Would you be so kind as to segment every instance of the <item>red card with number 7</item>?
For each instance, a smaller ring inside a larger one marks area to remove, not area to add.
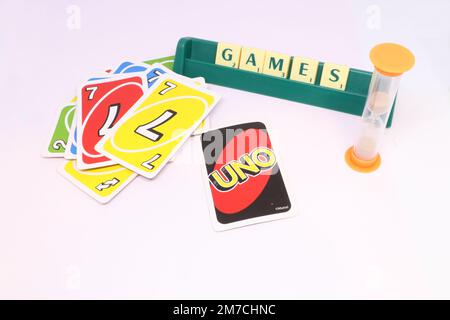
[[[79,91],[78,101],[79,105],[77,129],[77,139],[78,143],[77,156],[77,167],[80,169],[89,169],[102,167],[114,164],[115,162],[96,151],[95,147],[100,140],[117,122],[142,96],[146,89],[147,84],[146,75],[133,73],[133,75],[122,75],[100,80],[87,82]]]

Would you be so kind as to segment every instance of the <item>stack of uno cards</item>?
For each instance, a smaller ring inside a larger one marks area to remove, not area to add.
[[[215,229],[220,231],[266,221],[289,217],[294,215],[291,209],[291,204],[272,144],[264,123],[254,122],[228,127],[210,131],[202,134],[201,140],[205,164],[205,176],[207,180],[211,218]]]
[[[57,119],[45,151],[45,156],[54,157],[63,157],[69,160],[59,170],[61,174],[101,203],[106,203],[139,174],[147,178],[153,178],[161,171],[191,134],[200,134],[206,129],[204,120],[220,99],[216,94],[206,88],[203,78],[192,79],[178,75],[170,70],[174,57],[168,57],[142,63],[123,62],[118,67],[86,81],[80,88],[75,98],[58,110]]]

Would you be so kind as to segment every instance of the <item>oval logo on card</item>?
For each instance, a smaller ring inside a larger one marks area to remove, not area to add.
[[[146,106],[141,107],[125,122],[119,127],[116,133],[111,139],[111,143],[119,150],[123,152],[137,152],[148,151],[161,146],[168,144],[182,137],[198,120],[202,118],[208,107],[207,101],[199,97],[189,96],[168,99]],[[133,132],[137,134],[129,134]]]
[[[255,129],[248,129],[235,135],[226,145],[217,159],[213,170],[209,175],[210,187],[216,208],[225,214],[235,214],[247,208],[258,198],[265,188],[269,180],[272,173],[272,169],[276,163],[275,155],[271,148],[271,142],[265,130]]]

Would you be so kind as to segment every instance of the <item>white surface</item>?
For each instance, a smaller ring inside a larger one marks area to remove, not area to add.
[[[449,1],[430,1],[420,4],[413,1],[253,1],[249,2],[230,0],[220,5],[208,0],[175,2],[151,1],[11,1],[0,0],[0,78],[2,118],[0,141],[2,148],[0,184],[0,297],[29,298],[450,298],[450,121],[450,84],[448,79],[450,47]],[[393,128],[388,131],[381,152],[384,163],[376,173],[364,175],[351,171],[344,162],[344,152],[354,140],[359,124],[357,117],[295,103],[211,85],[223,98],[211,116],[212,127],[262,120],[270,128],[275,150],[282,161],[281,171],[291,182],[290,194],[296,203],[297,217],[220,233],[214,232],[210,224],[200,168],[189,159],[200,150],[198,144],[189,141],[174,163],[169,164],[154,181],[138,178],[107,206],[100,205],[61,177],[55,170],[62,160],[39,158],[56,108],[72,97],[80,81],[126,58],[148,59],[173,53],[178,39],[183,36],[228,41],[296,55],[302,55],[371,71],[368,53],[373,44],[386,41],[400,42],[416,53],[417,65],[402,80]],[[81,12],[80,29],[76,29],[71,13],[75,9]]]

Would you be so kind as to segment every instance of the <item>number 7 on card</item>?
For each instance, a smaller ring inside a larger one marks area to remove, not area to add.
[[[219,97],[209,90],[172,75],[162,75],[151,91],[147,92],[102,140],[98,143],[96,150],[118,163],[148,178],[152,178],[156,176],[168,161],[181,146],[218,102]]]

